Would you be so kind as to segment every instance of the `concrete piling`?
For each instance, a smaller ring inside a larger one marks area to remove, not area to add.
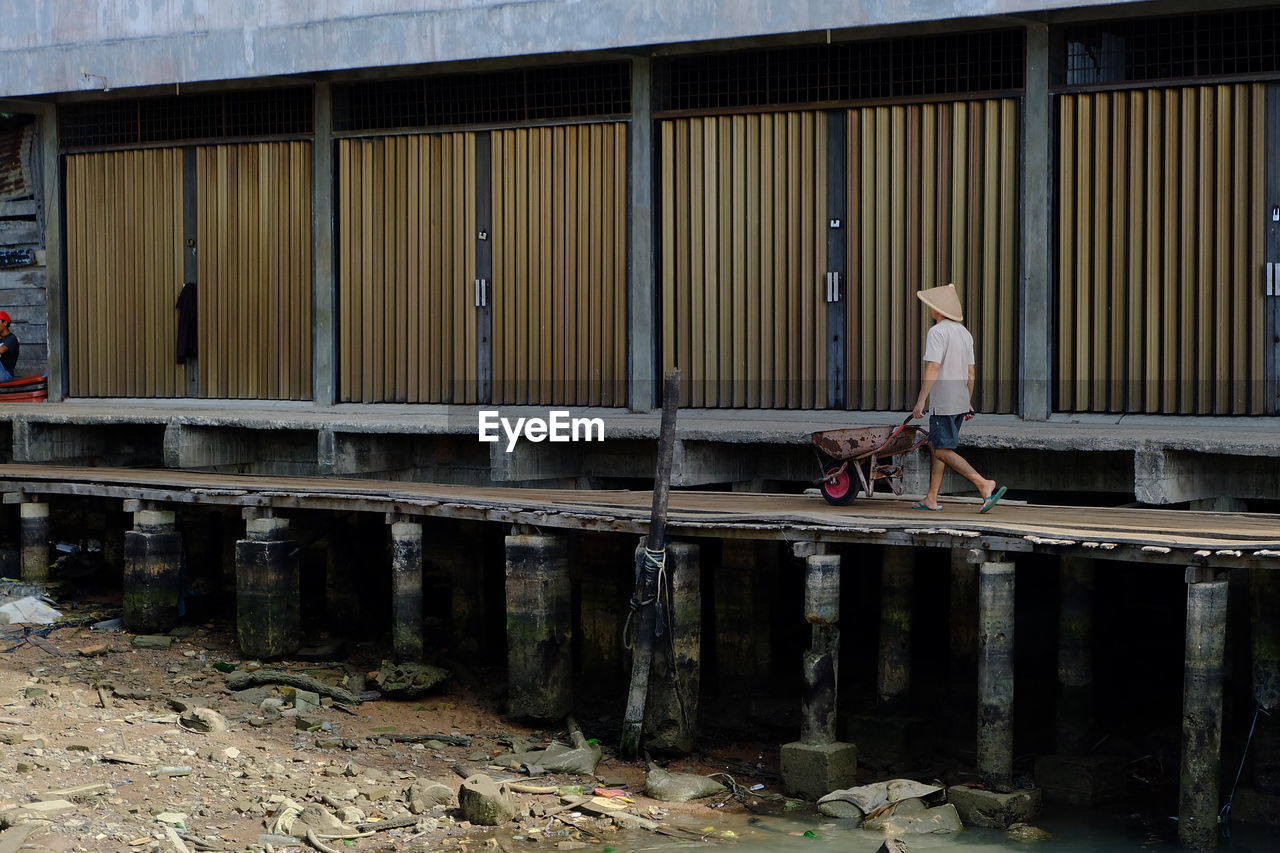
[[[882,548],[880,648],[877,677],[877,694],[880,705],[887,710],[897,709],[907,705],[910,685],[912,602],[914,580],[914,550],[908,547],[886,546]]]
[[[722,541],[720,568],[714,575],[715,624],[714,629],[717,693],[723,698],[732,700],[750,694],[767,692],[771,679],[770,665],[772,637],[770,604],[778,565],[777,543],[767,541],[726,539]]]
[[[804,686],[802,695],[801,742],[808,744],[834,743],[836,739],[836,725],[839,637],[840,556],[828,554],[814,554],[806,557],[805,619],[812,627],[812,644],[803,661]]]
[[[49,503],[34,501],[25,501],[20,504],[20,526],[21,572],[22,580],[32,583],[47,583],[49,579],[50,560],[49,545]]]
[[[655,638],[646,705],[644,737],[646,748],[661,752],[687,753],[692,751],[697,733],[701,671],[701,596],[699,550],[697,545],[684,542],[669,542],[666,551],[666,582],[670,598],[663,601],[664,617],[663,633]]]
[[[1280,796],[1280,689],[1280,571],[1265,569],[1252,569],[1249,575],[1253,697],[1255,704],[1271,714],[1265,725],[1259,725],[1254,745],[1253,782],[1259,792]]]
[[[951,723],[946,727],[949,735],[971,737],[975,724],[978,635],[977,565],[970,559],[970,550],[954,547],[950,552],[950,631],[949,693],[954,712],[945,717]]]
[[[1084,558],[1065,557],[1061,560],[1059,577],[1060,597],[1059,601],[1058,660],[1059,698],[1056,717],[1058,749],[1062,753],[1083,754],[1092,747],[1093,694],[1093,664],[1092,655],[1093,619],[1094,561]]]
[[[175,512],[145,509],[133,512],[133,528],[124,536],[123,624],[125,629],[134,633],[149,634],[168,632],[178,624],[183,556],[181,535],[176,531]]]
[[[420,662],[423,656],[423,528],[421,523],[414,521],[396,521],[391,526],[392,560],[392,654],[395,661]]]
[[[806,566],[804,619],[812,626],[812,643],[802,660],[804,684],[802,698],[800,741],[783,745],[781,752],[781,770],[785,787],[790,793],[811,798],[820,797],[833,790],[856,784],[857,750],[854,744],[837,742],[837,715],[840,591],[840,556],[826,553],[822,546],[803,543],[796,546],[797,555],[804,557]]]
[[[245,655],[263,658],[275,658],[295,652],[301,644],[299,566],[295,543],[288,539],[288,520],[280,517],[249,518],[246,523],[246,538],[236,542],[237,634],[241,650]]]
[[[1013,669],[1015,580],[1013,562],[983,562],[979,568],[979,620],[977,768],[981,783],[989,789],[1000,792],[1012,791],[1013,759],[1012,714],[1014,691],[1014,673]]]
[[[571,590],[565,537],[519,534],[505,537],[508,693],[508,715],[519,718],[559,719],[569,712],[572,702],[571,637],[572,633]]]
[[[1225,580],[1215,580],[1211,570],[1194,566],[1187,570],[1187,606],[1178,836],[1181,846],[1191,849],[1209,849],[1217,846],[1219,802],[1223,675],[1228,584]]]

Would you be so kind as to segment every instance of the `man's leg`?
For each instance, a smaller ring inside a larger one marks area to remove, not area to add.
[[[939,502],[939,493],[946,466],[938,455],[938,451],[933,451],[931,455],[929,490],[922,502],[927,506],[931,508],[938,506]]]
[[[1,363],[0,365],[0,382],[6,382],[11,381],[15,378],[13,374],[6,369]]]
[[[970,482],[977,488],[984,499],[990,496],[995,489],[997,484],[994,480],[985,479],[962,457],[954,450],[946,449],[934,450],[934,465],[941,463],[951,468]],[[933,481],[933,472],[931,468],[931,488]]]

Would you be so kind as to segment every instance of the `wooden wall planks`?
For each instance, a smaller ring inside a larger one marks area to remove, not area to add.
[[[826,252],[826,133],[821,112],[793,112],[667,120],[660,124],[662,349],[664,370],[678,365],[683,372],[681,405],[697,407],[825,408],[826,404],[826,307],[823,283]]]
[[[848,253],[847,408],[861,410],[906,410],[913,405],[919,386],[923,337],[929,323],[914,292],[954,282],[964,303],[966,325],[974,335],[977,348],[977,409],[989,412],[1012,412],[1017,400],[1019,233],[1017,220],[1019,135],[1017,103],[1012,99],[857,108],[848,112]]]
[[[1182,414],[1262,414],[1266,412],[1262,209],[1265,87],[1259,83],[1063,95],[1059,97],[1058,266],[1057,408],[1064,411]]]
[[[185,397],[185,366],[175,360],[176,314],[173,307],[183,283],[182,242],[183,167],[181,149],[164,149],[68,155],[66,159],[69,394],[82,397]]]

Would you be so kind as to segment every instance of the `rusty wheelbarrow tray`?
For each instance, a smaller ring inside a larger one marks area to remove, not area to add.
[[[880,462],[895,455],[914,451],[928,443],[928,433],[924,427],[911,424],[909,415],[899,426],[858,427],[815,432],[810,437],[822,474],[816,484],[827,502],[834,505],[847,505],[857,496],[857,484],[868,497],[873,496],[875,481],[885,480],[894,494],[901,494],[902,467]],[[857,473],[858,485],[849,474],[850,468]]]

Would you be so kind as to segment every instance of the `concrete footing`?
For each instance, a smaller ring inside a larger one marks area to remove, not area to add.
[[[1014,649],[1014,564],[1009,562],[985,562],[979,568],[979,642],[977,768],[981,782],[990,790],[1007,792],[1012,789],[1013,740],[1012,735],[1012,714],[1014,691],[1013,653]]]
[[[790,794],[812,800],[819,798],[834,790],[850,787],[856,784],[857,750],[856,745],[848,743],[807,744],[797,741],[781,746],[780,766],[785,788]]]
[[[1040,789],[1025,789],[1005,793],[956,785],[947,789],[947,799],[956,809],[965,825],[1001,829],[1006,829],[1013,824],[1031,822],[1038,818],[1043,804]]]
[[[395,661],[421,662],[423,655],[423,529],[419,522],[399,521],[391,524],[392,564],[392,654]]]
[[[174,513],[169,511],[141,510],[133,514],[134,528],[126,533],[124,538],[123,623],[125,629],[135,633],[150,634],[168,632],[178,624],[183,554],[181,537],[176,530]]]
[[[236,543],[236,566],[237,632],[240,649],[245,655],[267,659],[284,656],[297,650],[301,643],[299,570],[295,543],[288,539],[288,519],[276,517],[250,518],[246,523],[246,538]]]
[[[1181,846],[1192,849],[1209,849],[1217,846],[1219,833],[1220,761],[1224,653],[1228,590],[1228,581],[1214,579],[1211,570],[1191,566],[1187,571],[1187,606],[1178,836]]]
[[[515,718],[559,719],[570,711],[572,703],[571,639],[572,635],[571,590],[565,538],[561,536],[513,535],[506,537],[506,598],[508,694],[508,714]]]
[[[665,615],[664,634],[655,638],[645,715],[644,742],[648,749],[659,752],[687,753],[692,751],[696,740],[701,678],[701,607],[699,549],[697,545],[671,541],[666,550],[666,577],[669,590],[669,609]]]
[[[1107,755],[1058,754],[1038,756],[1035,765],[1034,774],[1036,783],[1043,792],[1044,799],[1051,803],[1089,807],[1114,800],[1123,793],[1125,779],[1121,759]]]
[[[49,579],[50,564],[49,541],[49,504],[35,501],[24,501],[20,506],[20,526],[21,570],[22,580],[31,583],[46,583]]]

